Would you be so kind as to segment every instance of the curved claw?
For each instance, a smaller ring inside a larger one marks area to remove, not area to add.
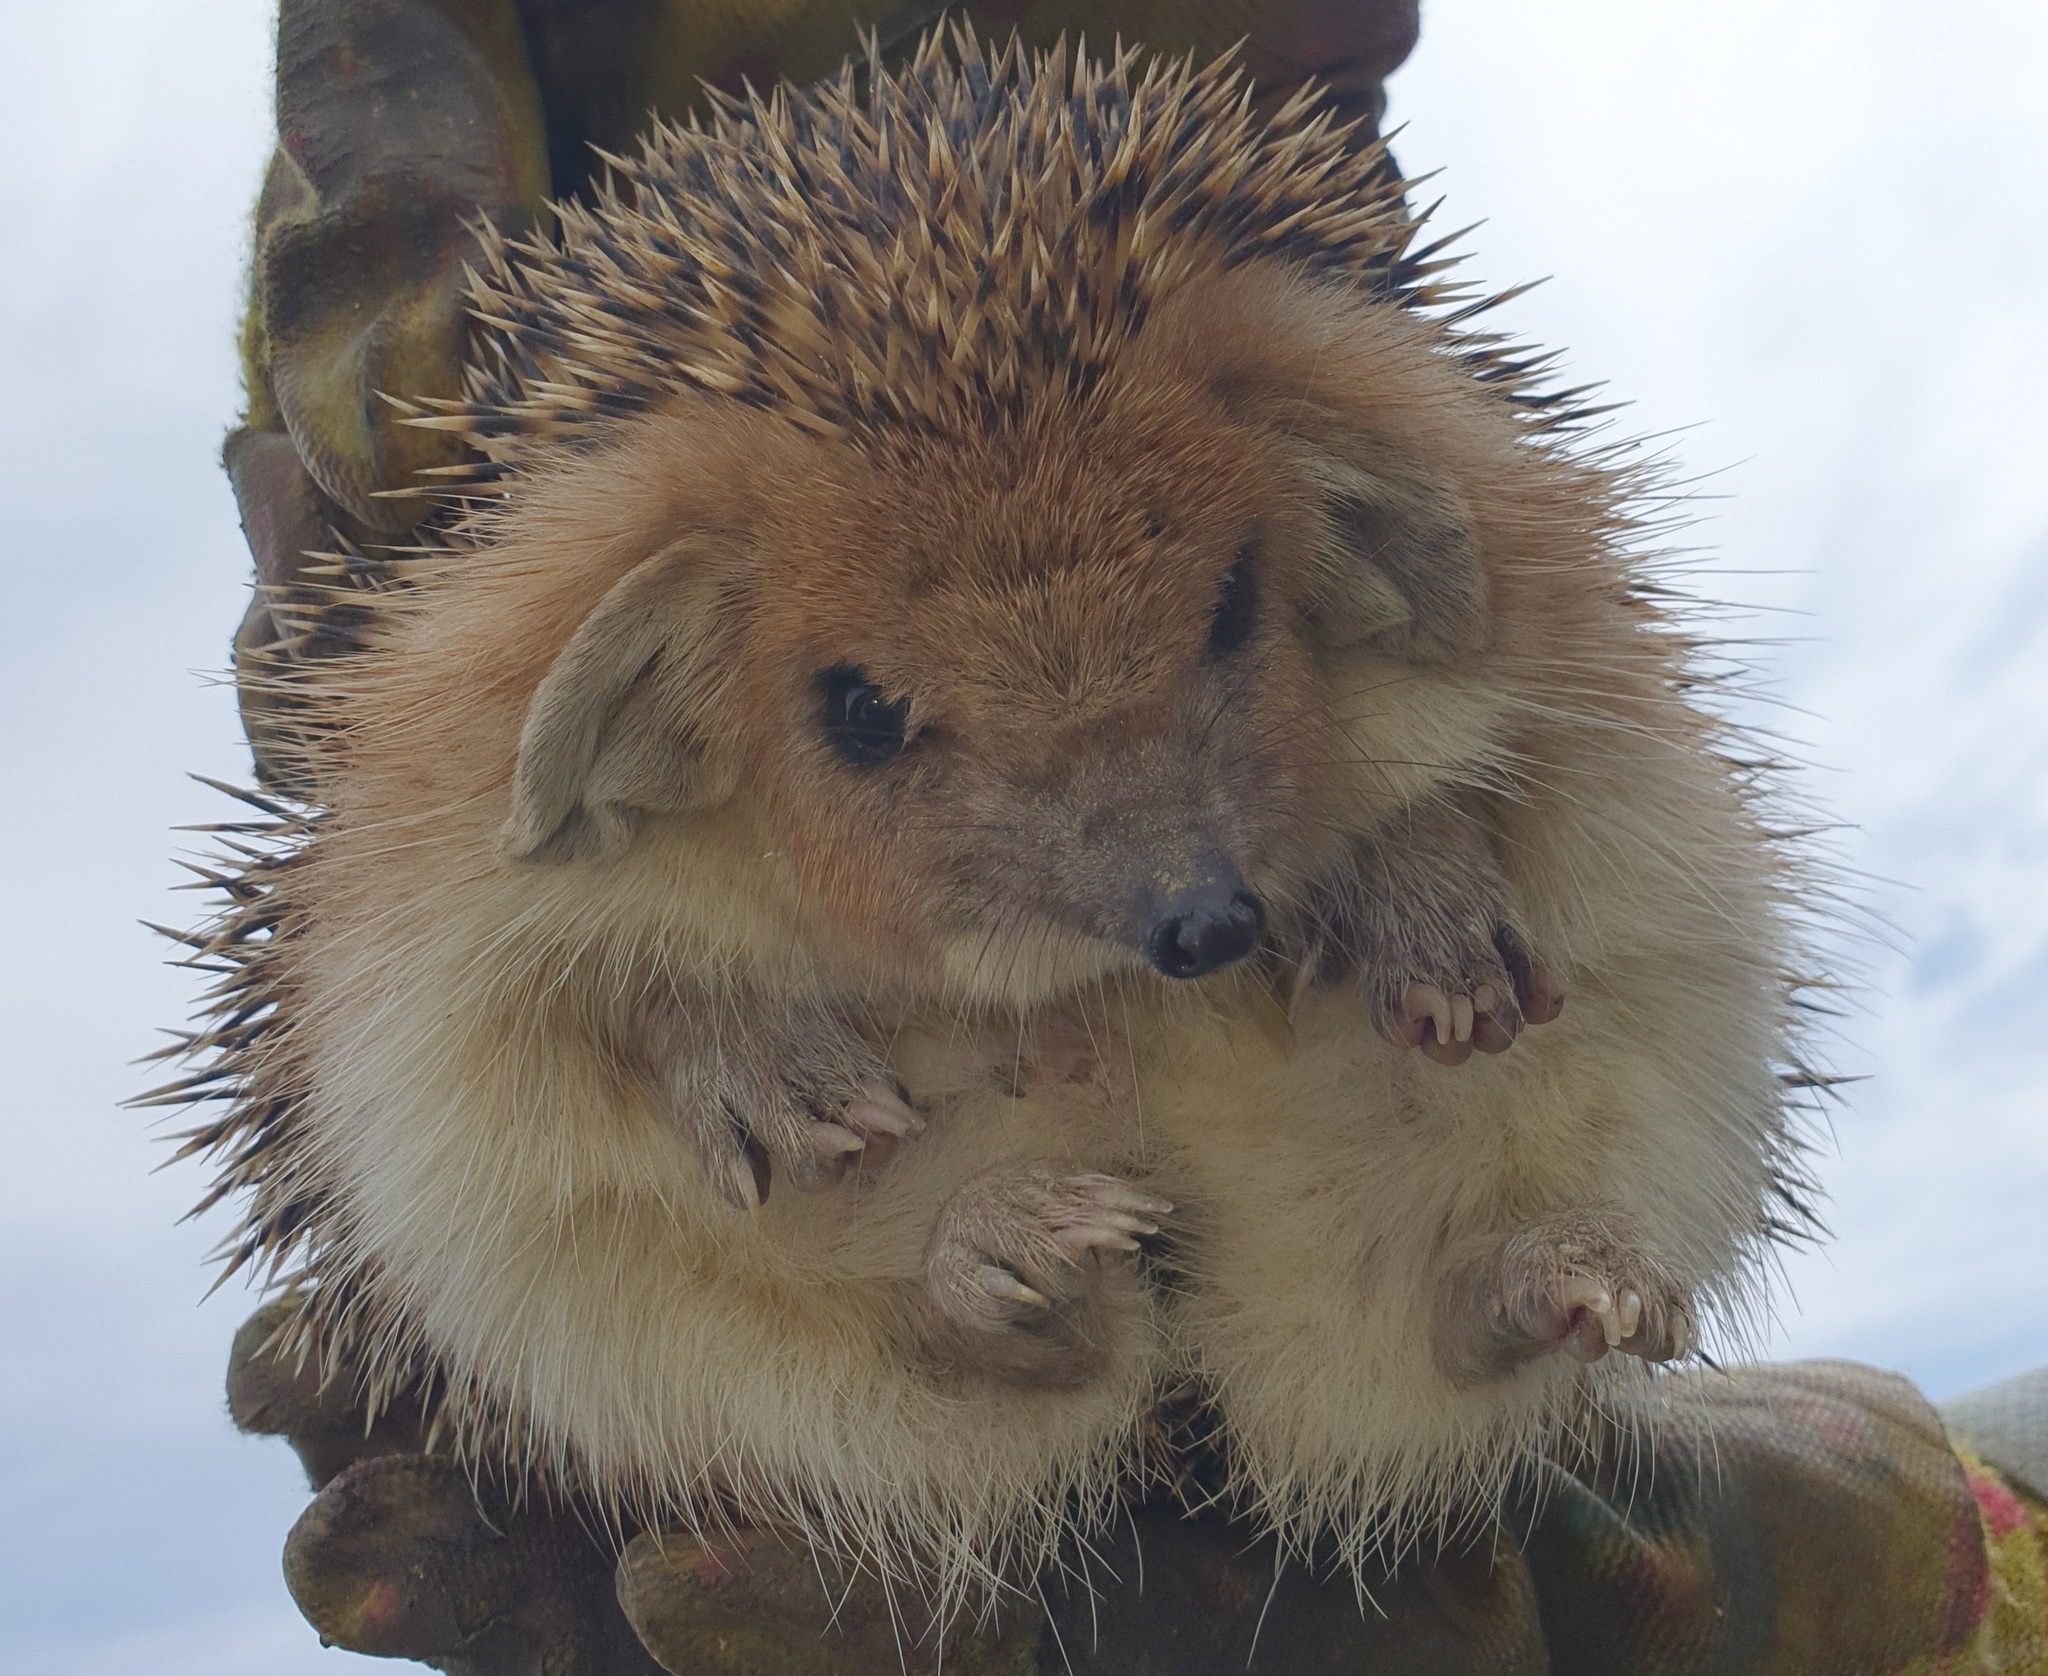
[[[976,1268],[974,1279],[990,1297],[1031,1310],[1047,1310],[1052,1306],[1047,1298],[1006,1269],[994,1264],[982,1264]]]
[[[1122,1179],[1102,1174],[1088,1173],[1069,1178],[1069,1185],[1082,1191],[1092,1203],[1116,1210],[1144,1216],[1163,1216],[1171,1213],[1174,1207],[1170,1201],[1145,1191]]]
[[[841,1121],[855,1132],[866,1136],[885,1135],[901,1140],[921,1132],[926,1124],[896,1085],[875,1078],[863,1084],[847,1107]]]
[[[1052,1237],[1072,1261],[1077,1261],[1092,1249],[1105,1249],[1126,1252],[1135,1252],[1140,1249],[1134,1233],[1150,1234],[1157,1232],[1156,1225],[1135,1222],[1128,1228],[1117,1227],[1106,1222],[1072,1225],[1056,1231]]]
[[[772,1179],[771,1166],[764,1150],[748,1136],[715,1160],[707,1161],[707,1170],[717,1191],[733,1207],[744,1212],[757,1211],[767,1199]]]
[[[1612,1350],[1655,1363],[1682,1359],[1691,1348],[1690,1318],[1682,1309],[1667,1308],[1660,1325],[1637,1288],[1625,1286],[1616,1291],[1588,1274],[1572,1273],[1566,1276],[1556,1299],[1568,1322],[1560,1347],[1581,1362],[1596,1362]]]
[[[1409,984],[1403,993],[1393,1022],[1397,1039],[1404,1046],[1425,1046],[1431,1042],[1446,1043],[1452,1039],[1452,1021],[1449,998],[1434,985],[1417,982]]]
[[[1135,1253],[1139,1248],[1136,1236],[1152,1236],[1160,1230],[1153,1218],[1170,1213],[1171,1203],[1117,1178],[1097,1173],[1070,1177],[1067,1184],[1079,1200],[1063,1223],[1053,1229],[1053,1239],[1074,1262],[1094,1248]]]
[[[1492,984],[1482,983],[1469,995],[1449,994],[1434,985],[1414,981],[1405,990],[1393,1024],[1393,1036],[1400,1045],[1416,1047],[1434,1061],[1451,1067],[1465,1063],[1475,1050],[1489,1055],[1503,1053],[1517,1040],[1523,1021],[1513,1002]]]
[[[863,1136],[840,1124],[820,1121],[811,1127],[806,1137],[820,1158],[828,1162],[862,1151],[867,1143]]]
[[[1611,1289],[1595,1277],[1581,1273],[1568,1273],[1558,1288],[1556,1302],[1568,1321],[1561,1346],[1573,1359],[1590,1364],[1603,1358],[1611,1350],[1619,1347],[1627,1335],[1623,1330],[1621,1313]]]
[[[1471,996],[1449,995],[1435,985],[1415,982],[1405,989],[1395,1022],[1395,1038],[1404,1045],[1417,1047],[1433,1061],[1450,1066],[1463,1064],[1474,1050],[1477,1017]]]
[[[925,1121],[912,1107],[898,1085],[880,1078],[869,1078],[835,1118],[820,1117],[806,1126],[805,1139],[815,1157],[809,1164],[791,1169],[792,1180],[799,1189],[813,1191],[833,1187],[843,1180],[850,1168],[874,1172],[887,1164],[898,1144],[922,1131]]]
[[[1620,1350],[1649,1362],[1658,1363],[1682,1360],[1692,1352],[1694,1344],[1690,1315],[1681,1308],[1667,1306],[1660,1323],[1648,1309],[1640,1309],[1633,1324],[1626,1303],[1636,1295],[1629,1292],[1624,1294],[1623,1324],[1625,1331]]]

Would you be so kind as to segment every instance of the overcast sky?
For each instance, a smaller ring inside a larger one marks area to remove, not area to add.
[[[1724,0],[1435,0],[1419,52],[1391,89],[1404,166],[1440,170],[1447,225],[1477,220],[1471,272],[1495,284],[1552,275],[1509,319],[1635,404],[1625,423],[1663,434],[1703,490],[1705,591],[1769,608],[1745,624],[1818,799],[1850,828],[1839,845],[1866,907],[1891,925],[1837,1058],[1861,1074],[1821,1154],[1836,1240],[1792,1262],[1775,1355],[1850,1355],[1908,1371],[1938,1397],[2048,1359],[2048,411],[2048,9],[2037,0]],[[192,1168],[149,1176],[165,1149],[115,1103],[142,1083],[130,1061],[185,1012],[193,988],[134,922],[190,920],[196,903],[170,895],[174,826],[220,812],[185,772],[246,776],[229,695],[216,684],[249,569],[216,452],[237,400],[231,343],[246,216],[268,140],[268,0],[0,0],[0,371],[11,399],[0,407],[0,699],[6,716],[0,875],[12,956],[0,970],[8,1074],[0,1139],[0,1666],[50,1676],[293,1676],[369,1665],[317,1647],[278,1581],[278,1543],[306,1496],[285,1448],[235,1437],[221,1412],[220,1370],[245,1294],[200,1303],[203,1255],[224,1224],[176,1225],[201,1183]]]

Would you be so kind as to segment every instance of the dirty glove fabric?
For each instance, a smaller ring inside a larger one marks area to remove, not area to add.
[[[1639,1455],[1617,1438],[1608,1457],[1582,1476],[1550,1475],[1523,1550],[1536,1582],[1553,1669],[1582,1676],[1876,1676],[1880,1673],[2035,1669],[1990,1657],[2005,1631],[1991,1620],[1993,1563],[1980,1498],[1938,1415],[1906,1380],[1851,1363],[1813,1362],[1690,1374],[1669,1381],[1670,1398]]]

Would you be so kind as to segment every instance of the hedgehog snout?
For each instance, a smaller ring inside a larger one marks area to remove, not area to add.
[[[1243,958],[1255,948],[1264,929],[1264,905],[1245,883],[1237,868],[1224,856],[1209,856],[1196,881],[1165,891],[1155,886],[1140,892],[1133,919],[1142,929],[1140,941],[1148,960],[1161,975],[1181,981],[1198,978]]]

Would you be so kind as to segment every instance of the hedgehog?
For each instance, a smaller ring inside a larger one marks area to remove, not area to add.
[[[432,540],[397,555],[338,557],[326,599],[359,649],[285,669],[306,804],[259,793],[216,877],[229,905],[189,941],[221,976],[174,1098],[226,1101],[190,1138],[244,1218],[227,1251],[296,1300],[296,1349],[384,1394],[426,1389],[455,1448],[639,1523],[741,1521],[949,1589],[1038,1567],[1146,1472],[1167,1392],[1196,1391],[1236,1495],[1275,1526],[1355,1555],[1497,1501],[1516,1465],[1639,1394],[1643,1369],[1742,1328],[1771,1242],[1798,1224],[1796,863],[1767,827],[1769,780],[1702,700],[1702,656],[1645,553],[1660,489],[1531,355],[1471,324],[1492,301],[1454,283],[1387,157],[1301,97],[1261,115],[1233,64],[987,48],[963,30],[811,90],[757,94],[651,136],[543,235],[484,239],[469,390],[406,412],[471,444]]]

